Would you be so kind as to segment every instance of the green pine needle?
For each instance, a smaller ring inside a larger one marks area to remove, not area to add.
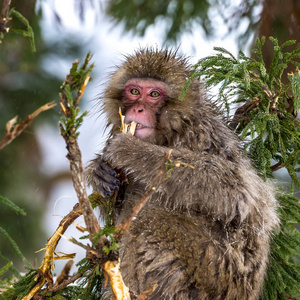
[[[15,204],[8,199],[0,195],[0,203],[2,203],[6,206],[8,207],[15,212],[24,216],[26,216],[26,212]]]

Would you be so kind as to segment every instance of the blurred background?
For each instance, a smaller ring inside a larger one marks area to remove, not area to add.
[[[275,36],[281,43],[292,38],[299,42],[300,30],[300,1],[286,0],[95,0],[12,0],[10,5],[27,18],[35,33],[36,52],[31,51],[29,40],[13,33],[7,34],[0,45],[0,139],[4,136],[5,123],[17,115],[21,120],[45,103],[54,100],[58,103],[60,87],[74,60],[83,61],[88,50],[94,53],[92,60],[95,64],[92,78],[81,101],[82,109],[89,112],[80,131],[79,142],[82,152],[84,166],[103,147],[105,139],[105,119],[100,115],[97,106],[97,100],[104,87],[107,75],[122,61],[123,55],[132,53],[136,48],[150,46],[178,48],[179,53],[190,57],[192,63],[205,56],[213,54],[213,46],[224,47],[236,56],[240,49],[249,55],[256,37],[267,36]],[[40,264],[42,253],[36,255],[35,251],[45,247],[48,238],[52,235],[62,218],[70,211],[77,200],[72,186],[64,141],[59,134],[58,122],[60,117],[59,106],[38,116],[28,128],[15,140],[0,152],[0,194],[26,210],[27,216],[20,216],[0,204],[0,224],[15,240],[28,260]],[[10,259],[14,259],[11,247],[4,237],[0,235],[0,252]],[[57,250],[66,253],[78,252],[79,248],[69,242],[62,240]],[[272,45],[268,40],[263,50],[266,63],[270,62]],[[81,234],[73,227],[66,232],[66,236],[78,238]],[[17,21],[11,21],[8,27],[21,28],[25,26]],[[56,262],[58,271],[65,262]],[[284,174],[278,173],[279,180],[284,181]],[[80,258],[80,250],[76,261],[84,256],[83,250]],[[84,225],[82,220],[76,220],[79,224]]]

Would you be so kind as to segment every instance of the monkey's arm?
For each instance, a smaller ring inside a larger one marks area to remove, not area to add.
[[[265,199],[269,200],[272,195],[268,188],[264,189],[265,185],[262,181],[254,172],[247,161],[241,158],[237,161],[230,161],[225,159],[220,155],[214,155],[206,152],[200,153],[196,153],[187,149],[173,149],[171,156],[172,162],[184,162],[181,166],[173,169],[169,178],[162,182],[158,190],[162,201],[168,201],[164,204],[174,209],[178,209],[182,208],[206,213],[222,220],[226,223],[237,217],[241,223],[251,211],[260,209],[259,199]],[[142,140],[128,135],[118,134],[108,141],[108,143],[104,150],[104,159],[112,163],[112,166],[122,169],[128,175],[132,174],[135,181],[139,181],[146,185],[151,184],[151,180],[157,173],[162,161],[164,154],[170,149],[148,143]],[[261,189],[257,189],[259,185]]]

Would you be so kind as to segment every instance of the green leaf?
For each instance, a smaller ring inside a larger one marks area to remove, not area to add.
[[[107,255],[111,252],[119,248],[119,244],[115,242],[113,242],[110,247],[107,247],[105,246],[102,248],[103,250],[106,254]]]

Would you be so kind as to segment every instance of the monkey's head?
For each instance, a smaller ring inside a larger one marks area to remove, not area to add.
[[[190,68],[185,58],[178,56],[175,51],[165,50],[160,51],[156,49],[147,48],[137,51],[134,55],[126,57],[126,61],[114,72],[104,95],[103,109],[107,116],[108,121],[108,125],[113,125],[111,135],[118,132],[121,124],[118,112],[120,107],[125,118],[125,123],[129,123],[134,120],[137,124],[135,137],[158,143],[164,143],[168,140],[174,139],[174,135],[183,134],[186,126],[184,125],[190,125],[193,114],[193,106],[188,103],[192,99],[198,98],[199,92],[199,86],[192,85],[183,101],[179,100],[179,96],[190,73]]]

